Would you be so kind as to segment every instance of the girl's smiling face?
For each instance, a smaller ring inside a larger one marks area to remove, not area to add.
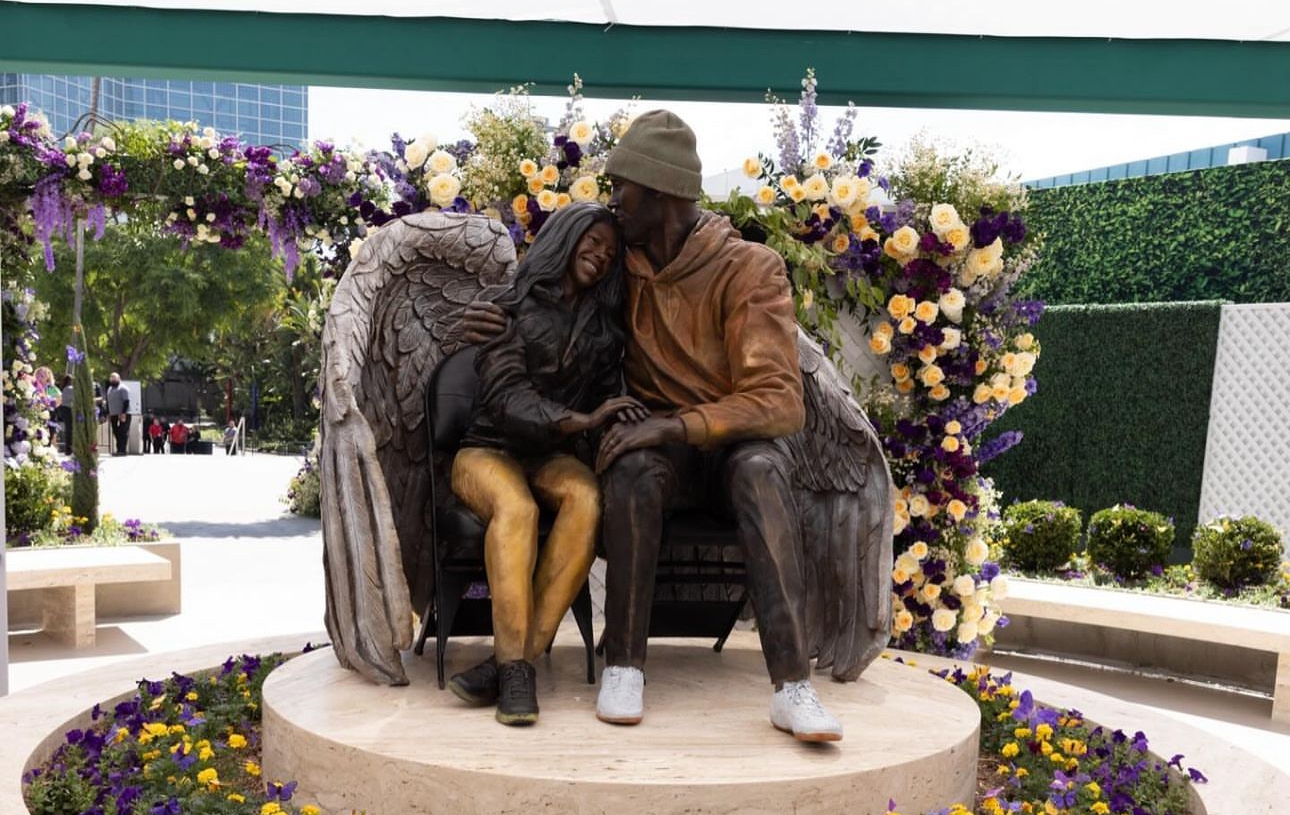
[[[590,289],[600,282],[608,272],[618,250],[618,237],[612,225],[606,222],[597,222],[587,229],[579,240],[569,260],[568,275],[578,290]]]

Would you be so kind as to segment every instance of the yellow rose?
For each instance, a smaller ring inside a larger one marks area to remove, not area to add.
[[[793,188],[801,186],[799,180],[793,175],[785,175],[780,182],[780,187],[786,194]]]
[[[940,238],[945,242],[950,244],[956,253],[961,252],[968,247],[970,240],[970,231],[968,227],[960,224],[947,230]]]
[[[763,169],[761,159],[754,157],[749,157],[744,160],[743,165],[743,172],[750,178],[757,178],[761,176]]]
[[[880,236],[874,229],[867,225],[859,230],[857,234],[860,241],[872,240],[877,241]]]
[[[980,538],[975,538],[967,546],[964,557],[968,563],[974,566],[979,566],[985,561],[989,554],[988,545]]]
[[[892,296],[887,305],[888,311],[894,319],[901,319],[909,315],[914,309],[916,304],[912,297],[905,295],[898,294]]]
[[[858,193],[858,189],[854,178],[839,175],[832,183],[830,194],[831,203],[843,210],[849,209],[855,201]]]
[[[908,551],[914,558],[920,561],[926,558],[929,553],[929,547],[924,541],[917,541],[912,545]]]
[[[430,155],[427,163],[431,171],[436,174],[449,173],[457,167],[457,161],[452,155],[442,150],[436,150]]]
[[[786,193],[794,203],[798,203],[806,199],[806,191],[801,185],[797,185],[785,191]]]
[[[1024,351],[1015,355],[1013,365],[1008,371],[1015,376],[1024,377],[1028,375],[1032,372],[1036,359],[1035,354]]]
[[[912,613],[907,610],[902,608],[896,612],[893,618],[893,626],[896,633],[903,633],[909,630],[913,624],[913,618]]]
[[[559,209],[569,205],[573,202],[571,196],[563,192],[557,194],[556,208]]]
[[[918,322],[911,316],[907,316],[902,319],[898,325],[898,329],[900,333],[908,335],[912,334]]]
[[[915,318],[926,324],[932,323],[938,315],[939,309],[937,304],[929,301],[922,301],[917,304],[914,312]]]
[[[902,255],[913,255],[917,250],[920,237],[916,230],[909,226],[902,226],[890,237],[895,251]]]
[[[586,175],[578,178],[573,184],[570,189],[572,200],[582,202],[596,201],[600,193],[600,186],[595,176]]]
[[[1027,395],[1026,391],[1024,387],[1013,387],[1008,391],[1007,400],[1010,406],[1014,406],[1020,403],[1026,399]]]
[[[992,391],[989,385],[983,383],[976,386],[973,396],[974,403],[979,404],[983,404],[991,398]]]
[[[931,364],[937,359],[938,353],[936,346],[926,345],[918,352],[918,356],[921,362],[925,364]]]
[[[828,205],[823,203],[819,203],[812,207],[812,212],[822,221],[823,221],[831,217],[830,209]]]
[[[578,121],[571,125],[568,134],[568,138],[576,143],[581,147],[586,147],[592,140],[595,132],[593,127],[587,121]]]
[[[1001,256],[994,254],[988,247],[984,249],[974,249],[968,253],[965,263],[964,273],[974,273],[974,278],[982,278],[989,279],[995,276],[1003,267]]]
[[[549,185],[558,183],[560,175],[559,170],[553,165],[545,165],[540,172],[540,177],[544,184]]]
[[[908,366],[902,363],[891,365],[891,373],[894,379],[899,382],[910,378],[910,370]]]
[[[845,233],[838,233],[834,238],[832,244],[832,251],[839,254],[847,251],[850,245],[850,240]]]
[[[950,435],[958,435],[962,430],[962,426],[960,422],[956,420],[952,420],[944,426],[945,432]]]
[[[826,170],[830,168],[833,162],[832,158],[829,154],[822,152],[816,154],[811,164],[818,170]]]
[[[901,516],[897,516],[893,522],[893,534],[898,535],[908,526],[908,520]]]
[[[535,195],[539,194],[546,186],[540,176],[535,175],[535,176],[528,179],[527,186],[530,194]]]
[[[876,354],[881,355],[891,352],[891,344],[890,340],[887,336],[876,333],[869,338],[869,346],[871,351]]]
[[[512,212],[517,215],[527,211],[528,195],[520,194],[515,197],[512,202]]]
[[[828,195],[830,191],[830,187],[826,178],[819,172],[808,177],[803,184],[803,188],[806,194],[807,200],[817,201],[824,200]]]
[[[1016,354],[1008,352],[1001,357],[1000,362],[1001,367],[1010,374],[1012,373],[1012,369],[1015,363]]]
[[[955,436],[946,436],[941,443],[941,448],[947,452],[952,453],[957,452],[960,447],[960,442]]]
[[[914,382],[912,378],[898,381],[896,386],[899,393],[910,393],[914,388]]]
[[[538,165],[532,159],[525,159],[520,161],[519,166],[519,171],[523,177],[527,179],[532,177],[538,173]]]
[[[429,192],[431,200],[436,206],[445,207],[450,205],[457,196],[461,188],[461,181],[454,176],[446,173],[432,177],[429,184]]]
[[[541,210],[547,212],[553,211],[557,208],[558,196],[554,191],[547,189],[543,189],[537,196],[536,200]]]
[[[939,401],[943,401],[950,396],[950,391],[943,383],[933,386],[929,391],[929,396],[934,400]]]
[[[979,376],[985,372],[987,368],[987,362],[983,359],[978,359],[974,365],[974,370],[975,374]]]
[[[965,503],[958,499],[952,499],[947,505],[946,510],[956,522],[961,522],[965,516],[967,511],[967,507]]]
[[[1029,333],[1019,335],[1015,340],[1016,347],[1020,350],[1028,350],[1033,346],[1034,342],[1033,334]]]
[[[775,201],[776,195],[774,188],[768,185],[764,185],[757,190],[753,198],[757,204],[764,207],[773,205]]]
[[[898,585],[906,583],[910,578],[910,574],[898,566],[892,569],[892,582]]]
[[[944,374],[942,370],[939,366],[932,364],[924,367],[919,371],[918,376],[920,380],[925,386],[929,388],[941,383],[944,379]]]
[[[941,593],[941,588],[940,584],[930,583],[926,583],[920,591],[925,602],[931,603],[937,600]]]

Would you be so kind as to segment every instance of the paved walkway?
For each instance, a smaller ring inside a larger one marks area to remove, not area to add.
[[[100,459],[101,509],[122,520],[136,518],[168,528],[182,543],[183,611],[180,615],[140,618],[99,626],[95,648],[76,651],[52,642],[41,633],[10,634],[10,692],[130,656],[282,634],[317,632],[323,628],[324,595],[319,522],[289,515],[280,499],[301,461],[297,458],[266,455],[226,456],[221,452],[212,456],[136,456]]]

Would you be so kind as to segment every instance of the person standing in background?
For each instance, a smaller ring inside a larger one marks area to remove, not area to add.
[[[117,372],[112,372],[109,379],[109,384],[105,396],[110,424],[115,442],[114,456],[127,456],[130,420],[130,399],[128,391],[122,386],[120,377]]]

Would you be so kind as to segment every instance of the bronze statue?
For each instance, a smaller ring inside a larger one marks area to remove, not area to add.
[[[692,132],[672,114],[654,111],[638,118],[606,168],[615,179],[614,207],[630,249],[625,373],[629,392],[653,411],[645,421],[617,424],[604,435],[597,456],[607,508],[602,539],[608,555],[607,666],[597,714],[608,721],[639,721],[652,568],[662,514],[706,469],[740,525],[768,668],[776,685],[771,721],[810,741],[840,738],[842,728],[820,707],[808,682],[809,659],[839,680],[854,680],[889,639],[892,483],[875,432],[819,346],[795,326],[783,262],[769,249],[741,241],[724,219],[697,209],[699,176]],[[502,228],[477,217],[433,213],[403,218],[368,240],[338,288],[324,332],[323,505],[328,594],[327,622],[340,662],[381,683],[405,683],[398,652],[411,643],[409,583],[419,606],[427,587],[426,458],[420,390],[432,365],[464,342],[494,336],[508,325],[505,312],[483,306],[503,293],[514,266],[513,250]],[[628,491],[639,506],[616,512]],[[639,489],[624,487],[631,478],[643,478]]]

